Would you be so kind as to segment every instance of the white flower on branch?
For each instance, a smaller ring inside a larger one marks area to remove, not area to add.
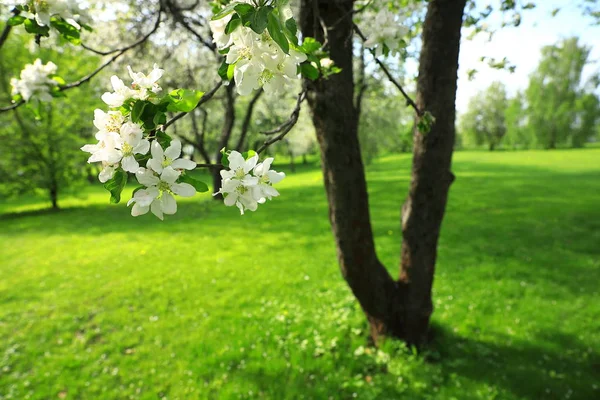
[[[122,106],[124,102],[134,97],[134,91],[125,85],[123,81],[118,77],[113,75],[111,78],[111,83],[114,91],[113,93],[109,92],[104,93],[101,98],[109,107],[114,108],[118,108]]]
[[[402,46],[403,39],[409,31],[408,27],[404,24],[407,17],[398,15],[386,8],[382,8],[377,14],[365,13],[360,24],[361,29],[367,38],[364,44],[366,48],[370,48],[375,50],[376,56],[381,56],[384,52],[384,47],[387,47],[392,55],[396,55]]]
[[[132,80],[132,87],[134,90],[138,90],[136,98],[142,99],[143,100],[147,99],[148,95],[147,91],[150,90],[151,92],[156,94],[161,92],[162,88],[158,85],[157,81],[163,76],[164,70],[159,68],[157,64],[154,64],[153,69],[147,76],[141,72],[134,72],[129,65],[127,68],[130,76]]]
[[[150,211],[157,217],[163,221],[164,214],[171,215],[176,213],[177,209],[177,204],[173,194],[185,197],[192,197],[196,192],[195,188],[189,184],[176,182],[181,173],[169,166],[163,169],[162,173],[158,177],[151,169],[141,168],[135,173],[138,182],[147,188],[138,190],[126,205],[134,204],[131,212],[132,216],[137,216],[145,214]]]
[[[152,142],[151,150],[152,158],[147,162],[147,167],[159,174],[163,172],[164,168],[170,167],[177,170],[182,169],[189,170],[193,170],[197,164],[191,160],[180,158],[181,152],[181,142],[178,140],[173,140],[168,148],[163,151],[163,150],[160,144],[156,141]]]
[[[285,173],[272,170],[270,170],[271,165],[275,158],[269,157],[255,167],[253,171],[254,176],[258,178],[258,183],[253,188],[253,196],[260,203],[264,203],[267,199],[271,200],[272,197],[279,196],[279,192],[271,185],[281,182],[285,177]]]
[[[239,209],[242,216],[246,210],[255,211],[259,204],[265,203],[267,199],[274,197],[279,196],[279,192],[271,186],[278,183],[285,177],[285,174],[269,170],[274,158],[267,158],[263,163],[257,164],[258,159],[258,155],[254,155],[247,160],[237,151],[231,151],[228,157],[229,165],[230,170],[223,170],[220,172],[222,179],[222,186],[218,193],[223,194],[225,206],[231,206],[236,205]]]
[[[49,77],[56,73],[57,67],[54,63],[50,62],[44,65],[40,59],[36,59],[33,64],[27,64],[20,73],[20,79],[12,78],[10,82],[12,87],[12,96],[19,95],[27,102],[33,99],[47,102],[52,100],[52,95],[50,94],[51,88],[58,85],[58,82]]]

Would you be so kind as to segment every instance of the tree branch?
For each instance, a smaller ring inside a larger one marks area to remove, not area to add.
[[[0,48],[1,48],[7,39],[12,29],[12,27],[7,21],[6,24],[1,34],[0,35]],[[13,16],[16,16],[20,14],[20,11],[15,8],[15,9],[12,10]]]
[[[240,152],[246,138],[250,125],[254,108],[264,91],[261,89],[256,91],[254,95],[248,105],[244,119],[242,125],[240,136],[237,144],[235,148],[238,152]]]
[[[152,30],[145,35],[139,40],[127,46],[117,50],[118,52],[94,71],[74,82],[60,86],[58,90],[63,91],[68,90],[81,85],[89,81],[104,69],[127,51],[140,45],[149,39],[150,36],[156,32],[160,24],[161,20],[162,8],[159,10],[156,22]],[[0,108],[0,112],[8,111],[19,107],[26,102],[22,100],[9,106]]]
[[[403,96],[405,98],[407,106],[411,106],[415,111],[419,117],[424,116],[424,111],[420,110],[412,98],[408,95],[400,84],[392,75],[383,62],[376,57],[376,53],[373,49],[369,49],[374,59],[379,66],[390,81],[395,86],[396,86]],[[367,39],[356,24],[354,24],[354,30],[364,43]]]
[[[267,148],[274,143],[283,139],[291,130],[294,127],[298,120],[301,109],[301,103],[305,100],[307,91],[306,85],[298,96],[297,99],[296,105],[290,116],[288,120],[273,130],[261,132],[262,134],[269,135],[273,135],[279,133],[278,135],[270,139],[266,140],[260,148],[256,152],[259,154]]]

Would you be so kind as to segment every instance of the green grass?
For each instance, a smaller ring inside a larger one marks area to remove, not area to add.
[[[108,206],[108,196],[98,185],[86,191],[87,197],[64,199],[60,213],[40,210],[47,205],[39,199],[16,200],[0,205],[0,347],[0,399],[227,399],[231,398],[308,399],[600,399],[600,157],[600,149],[494,153],[460,152],[455,155],[456,181],[452,188],[442,233],[434,291],[434,342],[425,353],[417,355],[390,341],[380,351],[367,346],[366,322],[338,271],[320,172],[316,167],[302,167],[280,185],[281,197],[242,217],[235,208],[227,208],[202,196],[180,203],[179,213],[162,223],[150,215],[133,219],[124,205]],[[410,156],[383,157],[369,166],[368,175],[373,222],[379,256],[396,277],[400,244],[399,217],[409,178]]]

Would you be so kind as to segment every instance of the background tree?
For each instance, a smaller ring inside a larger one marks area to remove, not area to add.
[[[577,38],[570,38],[564,40],[556,45],[547,46],[542,49],[542,59],[537,69],[531,76],[529,85],[526,91],[528,124],[540,145],[549,149],[555,148],[560,144],[568,144],[571,140],[577,118],[575,111],[577,107],[577,98],[581,95],[582,89],[581,77],[583,68],[587,64],[590,51],[587,47],[580,45]],[[577,138],[576,142],[581,142],[581,138]]]
[[[493,82],[489,87],[481,91],[470,99],[467,112],[461,117],[461,124],[466,144],[473,144],[477,146],[486,145],[491,152],[493,150],[499,146],[507,131],[505,116],[508,101],[505,86],[500,82]]]

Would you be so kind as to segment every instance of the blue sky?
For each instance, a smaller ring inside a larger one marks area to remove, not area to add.
[[[598,62],[587,66],[584,72],[584,79],[600,69],[600,26],[593,26],[590,18],[583,18],[581,10],[569,0],[537,0],[537,8],[523,12],[521,25],[517,28],[503,28],[497,31],[490,43],[484,34],[472,40],[463,39],[461,46],[457,103],[458,112],[464,112],[470,97],[496,80],[503,82],[511,95],[527,87],[529,74],[535,69],[540,59],[540,51],[543,46],[553,44],[562,38],[578,36],[581,42],[592,48],[590,59]],[[479,61],[481,56],[487,56],[499,59],[505,57],[517,67],[515,73],[495,70]],[[467,79],[468,69],[477,69],[478,73],[472,82]],[[497,27],[502,20],[498,13],[490,23],[491,27]],[[562,8],[555,17],[550,16],[554,8]]]

